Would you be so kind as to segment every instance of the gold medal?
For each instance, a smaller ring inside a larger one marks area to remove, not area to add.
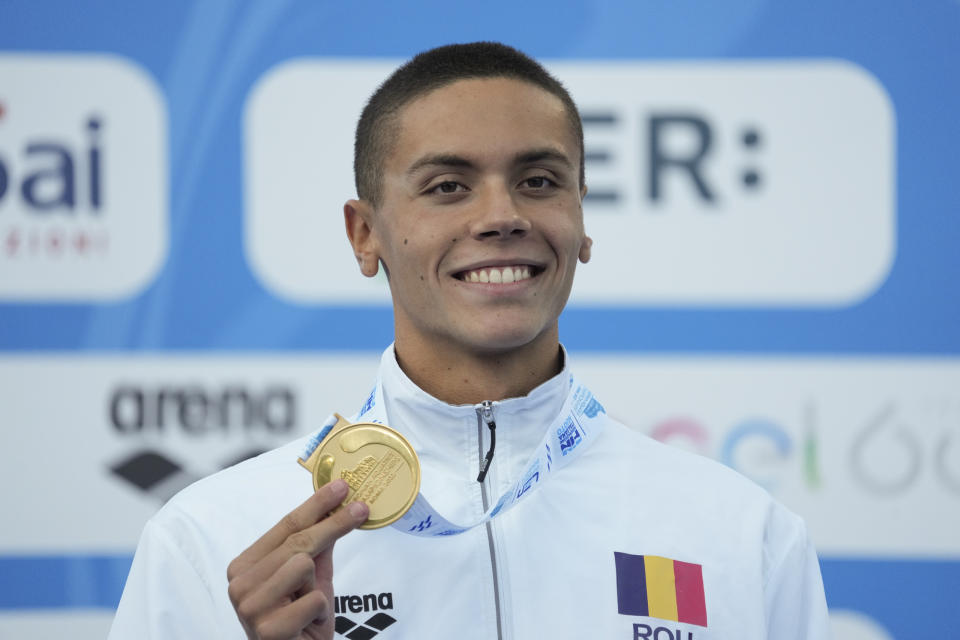
[[[370,509],[368,520],[359,528],[373,529],[390,525],[401,517],[413,504],[419,491],[420,481],[420,465],[415,451],[403,436],[385,425],[373,423],[350,423],[336,413],[338,421],[307,460],[298,459],[299,463],[312,473],[314,490],[337,478],[342,478],[349,484],[349,491],[341,506],[354,501],[363,501]]]

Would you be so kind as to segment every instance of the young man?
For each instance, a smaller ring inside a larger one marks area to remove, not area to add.
[[[344,205],[346,228],[362,273],[373,277],[382,266],[389,278],[395,317],[395,342],[383,355],[376,388],[357,418],[384,422],[403,434],[418,453],[422,467],[421,491],[437,511],[418,525],[354,532],[370,512],[361,502],[334,511],[348,493],[343,479],[311,491],[309,475],[297,464],[308,437],[194,484],[166,505],[145,528],[113,630],[113,638],[249,637],[254,638],[607,638],[671,640],[827,638],[827,614],[818,565],[802,521],[743,478],[710,461],[663,446],[609,419],[598,402],[573,377],[558,338],[558,318],[570,291],[576,264],[590,258],[591,242],[584,230],[581,205],[584,194],[582,127],[568,93],[534,61],[502,44],[479,43],[438,48],[419,55],[392,75],[371,99],[358,125],[355,165],[358,197]]]

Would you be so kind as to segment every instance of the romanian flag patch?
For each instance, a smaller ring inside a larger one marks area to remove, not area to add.
[[[679,561],[657,556],[628,554],[614,551],[616,568],[618,611],[624,615],[645,616],[707,627],[707,621],[702,571],[701,565]]]

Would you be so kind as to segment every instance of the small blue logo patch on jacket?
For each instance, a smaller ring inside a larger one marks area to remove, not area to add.
[[[600,413],[605,413],[605,408],[592,396],[584,409],[584,414],[589,417],[594,418]]]
[[[557,435],[560,443],[561,455],[565,456],[576,448],[582,440],[582,434],[572,418],[567,418],[561,427],[557,430]]]
[[[372,409],[375,403],[375,398],[376,388],[371,390],[371,391],[360,411],[357,417],[361,417]]]

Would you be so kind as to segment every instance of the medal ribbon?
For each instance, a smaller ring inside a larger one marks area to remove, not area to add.
[[[569,464],[582,453],[596,436],[607,417],[603,407],[586,387],[578,383],[571,374],[571,386],[563,406],[524,467],[520,477],[479,519],[467,524],[453,523],[434,509],[422,493],[418,494],[414,503],[404,515],[390,526],[409,535],[425,537],[456,535],[481,525],[510,509],[545,483],[550,476]],[[378,376],[376,385],[359,413],[350,422],[369,422],[385,424],[382,382]],[[301,458],[306,461],[330,432],[338,419],[332,415],[320,430],[307,444]]]

